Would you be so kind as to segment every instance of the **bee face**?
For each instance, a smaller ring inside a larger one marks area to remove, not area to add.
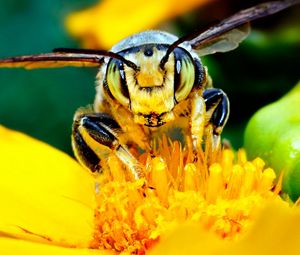
[[[155,127],[160,126],[174,119],[173,108],[179,102],[187,98],[196,82],[197,84],[196,74],[200,71],[195,69],[200,67],[195,64],[195,60],[188,51],[183,48],[178,47],[170,55],[164,66],[161,66],[161,61],[166,54],[169,45],[159,44],[147,44],[130,48],[117,53],[137,65],[138,69],[136,70],[125,65],[120,61],[112,58],[107,65],[105,80],[106,87],[116,101],[128,108],[133,113],[135,122],[146,126]]]

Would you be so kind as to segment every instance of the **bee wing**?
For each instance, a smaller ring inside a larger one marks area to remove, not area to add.
[[[246,24],[221,35],[218,37],[214,38],[209,41],[207,40],[204,44],[200,45],[198,49],[196,49],[196,51],[200,57],[203,56],[216,53],[217,52],[226,52],[234,49],[238,47],[241,42],[249,35],[250,31],[250,27],[249,23]]]
[[[240,42],[244,40],[249,32],[249,28],[246,24],[254,20],[273,14],[282,10],[292,5],[296,4],[300,2],[299,0],[287,0],[283,1],[276,1],[264,3],[258,5],[238,12],[202,33],[193,37],[189,42],[194,50],[198,52],[200,56],[211,54],[217,52],[222,52],[229,51],[237,47]]]
[[[0,59],[0,67],[22,67],[26,69],[42,68],[63,67],[67,66],[84,67],[96,67],[101,65],[103,57],[96,54],[67,53],[61,52],[54,52],[52,53],[40,54],[24,56],[13,57],[4,59]]]

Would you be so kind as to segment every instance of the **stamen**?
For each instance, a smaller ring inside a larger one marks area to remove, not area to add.
[[[268,168],[262,173],[262,177],[260,182],[259,189],[260,192],[265,192],[263,191],[268,190],[272,188],[273,186],[273,181],[275,180],[276,176],[276,175],[273,169],[269,168]]]
[[[164,162],[162,158],[156,157],[152,160],[151,173],[150,180],[150,184],[155,190],[158,197],[161,201],[163,203],[167,205],[168,187],[167,167],[165,162]]]
[[[184,191],[197,191],[199,188],[199,179],[198,172],[196,168],[195,164],[188,163],[184,168]]]
[[[148,153],[140,155],[140,162],[143,166],[144,178],[133,181],[129,173],[124,170],[124,165],[112,154],[107,161],[107,166],[103,174],[106,178],[102,178],[101,191],[97,195],[98,207],[95,214],[95,230],[94,239],[91,243],[92,248],[112,249],[118,252],[144,254],[148,248],[156,243],[160,237],[175,227],[185,223],[198,224],[222,239],[238,240],[246,233],[258,210],[269,200],[278,197],[278,186],[272,191],[276,173],[270,168],[264,169],[264,162],[259,158],[248,162],[245,151],[241,150],[237,153],[237,159],[235,159],[233,151],[220,149],[214,162],[210,162],[213,152],[199,151],[197,156],[198,160],[193,163],[189,160],[191,152],[186,148],[182,149],[179,142],[170,142],[164,137],[150,156]]]
[[[222,192],[223,187],[223,183],[222,170],[221,166],[218,164],[213,164],[209,169],[209,176],[207,182],[207,191],[206,198],[209,203],[214,203],[219,195],[219,194],[216,193],[216,190],[220,191],[221,190]]]

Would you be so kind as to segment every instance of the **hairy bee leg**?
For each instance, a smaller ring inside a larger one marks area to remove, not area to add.
[[[229,113],[229,101],[227,95],[220,89],[212,88],[204,91],[202,96],[203,96],[205,102],[206,108],[206,113],[208,120],[208,125],[212,125],[212,135],[211,133],[212,141],[212,149],[215,150],[220,147],[220,135],[228,119]]]
[[[83,114],[75,115],[75,119],[73,124],[72,139],[72,143],[73,149],[78,160],[82,164],[93,172],[99,171],[101,159],[107,157],[112,150],[118,158],[126,165],[133,176],[134,179],[139,179],[143,177],[143,173],[138,161],[136,159],[129,151],[127,147],[119,140],[121,129],[117,122],[110,116],[104,113],[89,113],[87,114]]]
[[[138,145],[141,149],[150,151],[149,150],[151,149],[149,143],[149,138],[142,126],[135,123],[130,113],[126,109],[119,107],[111,107],[110,109],[111,113],[115,120],[119,123],[122,128],[123,132],[126,133],[126,138],[128,141]]]
[[[133,119],[132,114],[129,110],[123,107],[120,107],[119,103],[113,100],[107,96],[103,90],[103,86],[97,88],[97,96],[94,103],[94,112],[102,112],[109,113],[112,117],[119,125],[122,129],[125,134],[126,132],[126,144],[131,142],[137,145],[144,150],[150,150],[149,141],[149,134],[146,134],[147,131],[140,125],[136,124]],[[103,98],[103,95],[106,95],[107,98]]]
[[[205,116],[206,110],[205,111],[206,108],[204,98],[199,94],[201,93],[195,93],[192,98],[191,101],[191,110],[190,129],[193,148],[195,150],[201,149],[203,140],[204,129],[206,120],[206,114]]]

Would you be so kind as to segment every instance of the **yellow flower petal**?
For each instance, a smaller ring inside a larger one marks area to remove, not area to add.
[[[0,164],[0,233],[5,236],[11,236],[31,240],[35,240],[45,242],[50,241],[62,245],[87,247],[91,239],[94,230],[93,226],[95,202],[94,197],[94,182],[92,177],[76,163],[77,162],[65,154],[45,144],[23,134],[9,130],[0,125],[0,153],[1,157]]]
[[[292,208],[275,193],[271,193],[275,176],[273,170],[267,168],[263,172],[264,162],[258,158],[250,163],[240,150],[237,160],[241,165],[231,163],[223,157],[227,156],[233,159],[227,150],[219,162],[212,164],[208,169],[210,173],[207,180],[205,196],[199,200],[194,195],[199,195],[202,191],[197,189],[200,184],[193,185],[188,176],[197,174],[197,166],[190,163],[190,169],[184,168],[181,172],[186,177],[177,179],[183,185],[176,185],[176,179],[172,176],[173,185],[161,178],[161,172],[157,173],[161,182],[154,181],[155,175],[151,172],[151,189],[144,185],[144,181],[132,182],[107,180],[101,187],[101,193],[97,194],[97,210],[95,201],[94,178],[69,157],[45,144],[19,133],[11,131],[0,126],[0,190],[1,194],[0,227],[0,254],[94,254],[113,254],[114,250],[128,254],[135,251],[153,254],[295,254],[300,249],[300,208]],[[168,170],[172,166],[168,160],[157,157],[148,159],[153,161],[149,166],[152,170]],[[257,202],[262,205],[263,201],[272,201],[269,206],[256,206],[250,214],[251,198],[256,196],[262,197]],[[208,207],[203,209],[205,198],[210,200]],[[250,178],[249,183],[244,180],[256,171],[257,175]],[[209,192],[215,191],[220,197],[213,197]],[[177,189],[187,184],[187,191]],[[194,211],[194,206],[200,206],[200,211]],[[238,198],[243,205],[233,202]],[[176,147],[176,141],[174,147],[168,145],[169,151]],[[240,234],[241,230],[244,234],[239,237],[233,233]],[[98,250],[86,249],[92,246]],[[163,196],[166,191],[169,199]],[[216,216],[214,221],[209,215]],[[224,180],[227,185],[220,185]],[[117,164],[109,164],[117,168]],[[238,187],[247,184],[245,188]],[[162,224],[155,229],[156,224]],[[183,153],[176,150],[175,153]]]
[[[126,1],[120,0],[104,0],[93,7],[70,15],[66,20],[66,27],[73,36],[82,40],[85,47],[94,48],[109,48],[120,40],[134,33],[155,27],[160,23],[175,16],[182,14],[196,7],[211,1],[212,0],[184,0],[176,1],[176,5],[173,0],[154,0],[150,1],[130,0]]]
[[[167,235],[161,237],[160,242],[148,253],[151,255],[161,254],[168,255],[186,254],[193,255],[199,254],[230,255],[276,254],[277,255],[284,254],[298,254],[300,249],[300,209],[288,207],[280,201],[273,201],[263,210],[252,228],[242,240],[227,242],[216,237],[204,230],[201,226],[196,224],[183,226],[178,228]]]
[[[56,246],[45,244],[31,242],[17,239],[5,238],[0,238],[0,249],[1,255],[14,255],[19,254],[28,255],[26,254],[35,255],[58,255],[56,254],[63,255],[92,255],[96,254],[99,255],[112,254],[111,252],[95,250],[91,249],[82,249],[78,248],[74,249]]]
[[[239,242],[235,246],[234,244],[226,250],[226,254],[237,255],[241,254],[246,255],[255,254],[259,255],[272,254],[280,255],[293,254],[299,254],[300,248],[300,208],[296,207],[292,208],[287,206],[283,206],[283,204],[273,202],[260,214],[260,217],[256,220],[253,228],[247,237]]]
[[[223,254],[216,252],[221,251],[224,245],[224,241],[218,238],[204,229],[200,224],[196,224],[192,225],[184,225],[175,229],[174,231],[163,237],[161,237],[160,241],[154,248],[149,251],[149,255],[162,255],[160,254],[169,255],[181,255],[186,254],[190,255],[203,254]]]

